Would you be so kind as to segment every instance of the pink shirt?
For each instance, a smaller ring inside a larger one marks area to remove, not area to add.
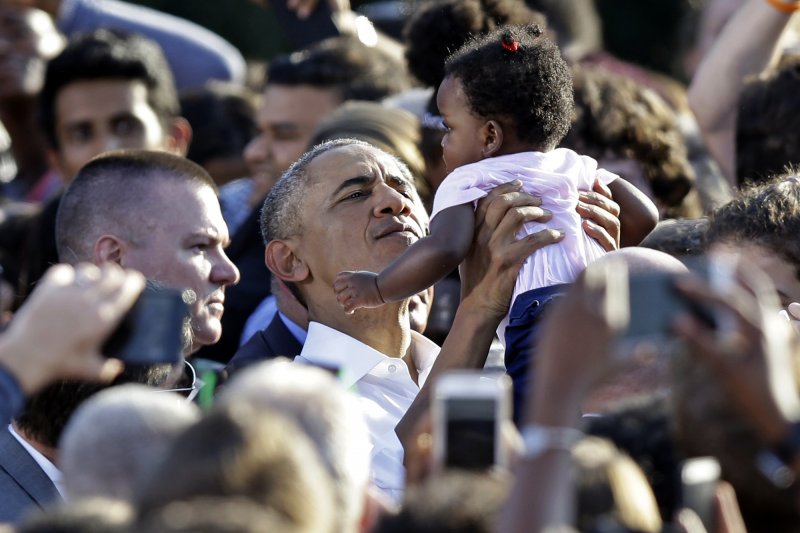
[[[563,147],[549,152],[525,152],[489,158],[457,168],[445,178],[435,194],[432,218],[448,207],[476,202],[497,186],[519,179],[525,192],[542,198],[542,207],[554,213],[552,219],[547,223],[531,222],[525,224],[518,237],[523,237],[546,228],[562,229],[566,237],[559,243],[541,248],[532,254],[525,262],[518,276],[512,301],[521,293],[540,287],[572,282],[589,263],[605,253],[599,243],[587,236],[581,227],[581,217],[575,210],[578,200],[578,190],[590,191],[596,177],[607,185],[618,176],[598,168],[595,160]]]

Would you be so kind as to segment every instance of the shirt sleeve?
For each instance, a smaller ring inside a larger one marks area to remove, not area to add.
[[[11,422],[12,418],[21,410],[24,405],[25,399],[24,395],[16,378],[7,370],[0,365],[0,426],[4,426]]]
[[[480,175],[469,172],[463,167],[454,171],[447,176],[436,190],[431,216],[431,220],[440,212],[450,207],[475,202],[488,194],[488,190],[484,190],[480,185]]]
[[[163,50],[174,76],[177,89],[199,88],[212,79],[242,83],[245,78],[245,62],[240,52],[220,36],[190,21],[149,8],[115,0],[64,0],[57,21],[60,30],[68,36],[103,28],[115,29],[139,33],[156,41]]]

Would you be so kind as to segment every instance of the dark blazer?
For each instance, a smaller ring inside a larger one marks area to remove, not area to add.
[[[8,522],[13,523],[18,521],[31,511],[61,500],[60,496],[54,484],[26,450],[11,434],[4,426],[0,431],[0,523]]]
[[[227,370],[232,373],[244,367],[263,360],[271,359],[278,356],[285,356],[291,358],[301,353],[302,345],[294,336],[276,313],[273,319],[267,327],[253,335],[246,343],[239,348],[228,364]]]

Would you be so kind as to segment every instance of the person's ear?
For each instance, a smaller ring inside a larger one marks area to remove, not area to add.
[[[483,142],[482,156],[486,157],[491,157],[497,154],[503,143],[503,132],[502,127],[496,120],[490,120],[485,122],[481,130],[482,134]]]
[[[310,271],[307,264],[295,254],[294,246],[294,242],[289,239],[287,240],[274,240],[267,244],[265,251],[265,263],[268,269],[279,279],[286,282],[301,282],[307,279],[310,275]]]
[[[105,234],[98,238],[95,242],[93,249],[92,262],[99,265],[100,264],[111,262],[116,263],[124,267],[124,258],[128,247],[126,242],[114,235]]]
[[[169,152],[182,157],[186,155],[192,139],[192,129],[188,121],[182,117],[177,117],[170,121],[166,131],[165,146],[165,150]]]

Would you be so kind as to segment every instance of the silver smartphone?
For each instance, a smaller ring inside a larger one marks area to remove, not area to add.
[[[502,426],[511,418],[511,382],[507,375],[500,373],[488,373],[477,371],[459,371],[442,374],[434,385],[433,411],[434,431],[434,456],[438,465],[445,469],[483,470],[496,466],[507,467],[508,457],[501,441]]]

